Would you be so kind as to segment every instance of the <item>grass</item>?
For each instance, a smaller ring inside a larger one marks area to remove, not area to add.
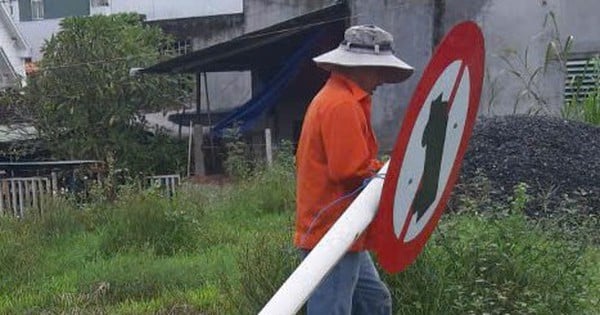
[[[288,168],[277,166],[272,170],[260,172],[244,181],[225,187],[184,187],[174,199],[163,198],[157,190],[125,192],[116,203],[101,201],[81,206],[58,198],[46,214],[20,220],[4,217],[0,221],[0,314],[48,313],[57,314],[256,314],[298,263],[297,253],[291,244],[293,221],[294,193],[293,177]],[[445,216],[426,249],[413,266],[400,275],[384,275],[393,293],[395,314],[598,314],[600,291],[600,252],[597,242],[590,244],[586,235],[596,234],[598,224],[581,225],[579,231],[570,225],[568,238],[561,234],[562,224],[528,221],[521,213],[523,192],[517,189],[511,204],[497,206],[491,214],[476,213],[477,204],[465,202],[459,211]]]
[[[584,68],[584,75],[575,75],[569,84],[574,89],[572,98],[568,100],[565,105],[561,110],[561,114],[564,118],[569,119],[582,121],[593,125],[600,126],[600,57],[597,56],[588,61]],[[587,88],[584,87],[584,81],[592,80],[591,85]]]

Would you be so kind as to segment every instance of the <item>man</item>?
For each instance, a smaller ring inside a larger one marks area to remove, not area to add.
[[[315,58],[317,65],[331,72],[330,78],[308,106],[296,155],[297,169],[297,207],[295,244],[306,256],[348,207],[355,195],[350,195],[368,178],[375,174],[382,164],[376,159],[378,145],[370,123],[371,111],[371,95],[379,85],[386,83],[398,83],[408,78],[413,73],[413,68],[393,55],[392,47],[393,41],[391,34],[375,26],[354,26],[346,30],[345,39],[338,48]],[[366,250],[364,237],[360,237],[317,288],[307,303],[308,314],[391,314],[391,297],[388,289],[380,279],[371,258]]]

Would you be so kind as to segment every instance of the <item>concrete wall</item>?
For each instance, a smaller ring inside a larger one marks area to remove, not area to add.
[[[380,151],[390,151],[395,141],[407,105],[424,68],[431,56],[432,46],[434,5],[433,0],[407,0],[391,1],[371,0],[367,1],[361,0],[352,0],[350,3],[352,15],[351,24],[375,24],[390,32],[394,37],[394,49],[397,55],[415,68],[416,70],[412,77],[400,84],[382,86],[373,94],[372,123],[380,144]]]
[[[587,55],[600,53],[600,36],[597,34],[600,29],[600,18],[598,15],[600,11],[600,1],[594,0],[562,0],[560,3],[560,13],[558,13],[558,17],[560,24],[562,36],[570,34],[574,35],[575,40],[573,50],[573,54],[583,54]]]
[[[445,31],[459,20],[472,19],[479,23],[483,30],[486,41],[486,73],[480,113],[484,115],[498,115],[537,112],[558,115],[564,101],[563,94],[565,80],[564,69],[559,62],[546,60],[546,53],[549,42],[559,39],[564,43],[568,35],[574,35],[575,40],[571,56],[591,55],[600,51],[600,39],[597,35],[597,31],[600,27],[600,20],[597,15],[600,10],[600,1],[590,0],[548,0],[532,1],[510,0],[452,0],[447,2],[444,18]],[[510,71],[515,70],[526,77],[538,69],[543,69],[546,65],[546,71],[542,71],[533,80],[534,84],[530,91],[538,95],[538,100],[526,91],[526,84]],[[554,27],[550,14],[554,14],[558,28]],[[527,50],[527,67],[524,63]],[[508,65],[506,61],[510,61],[514,66]]]
[[[59,31],[60,27],[60,23],[61,19],[45,19],[47,20],[31,21],[22,22],[18,23],[18,27],[31,46],[32,50],[32,60],[36,61],[41,59],[42,55],[41,50],[46,40],[50,38],[54,34]]]
[[[556,63],[548,63],[547,72],[543,72],[532,80],[531,89],[527,89],[526,84],[511,72],[515,71],[521,74],[528,81],[531,74],[547,65],[545,57],[548,43],[552,40],[553,29],[548,24],[544,25],[550,11],[559,13],[560,8],[558,0],[548,0],[544,6],[540,1],[496,0],[487,2],[476,18],[483,28],[486,44],[486,78],[480,113],[487,115],[538,112],[555,114],[559,112],[562,101],[563,76]]]
[[[600,38],[597,34],[600,27],[600,20],[597,15],[600,10],[600,0],[538,0],[534,1],[512,0],[403,0],[393,1],[369,0],[351,0],[352,24],[376,24],[391,32],[395,38],[395,49],[399,56],[415,67],[417,71],[410,80],[399,85],[385,86],[377,90],[373,99],[373,125],[378,136],[382,151],[389,151],[395,140],[404,111],[424,68],[431,57],[431,52],[438,40],[455,24],[464,20],[473,20],[481,26],[486,40],[486,72],[480,114],[485,115],[499,115],[536,112],[558,115],[562,106],[565,80],[564,70],[558,62],[546,62],[545,56],[548,43],[559,37],[563,42],[567,35],[574,34],[575,40],[571,56],[587,56],[600,52]],[[537,100],[525,91],[525,84],[509,71],[513,70],[526,75],[546,66],[546,71],[535,77],[531,91],[540,96]],[[555,14],[559,33],[557,38],[556,31],[548,17],[551,12]],[[527,68],[523,65],[527,49]],[[512,69],[502,58],[514,64]]]

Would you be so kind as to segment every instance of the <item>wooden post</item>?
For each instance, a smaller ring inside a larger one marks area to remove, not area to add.
[[[191,164],[193,152],[193,122],[191,119],[189,124],[188,145],[188,153],[187,172],[187,177],[191,177]]]
[[[269,167],[272,166],[273,162],[272,146],[271,131],[268,127],[266,130],[265,128],[265,132],[266,152],[266,156],[267,164]]]
[[[52,171],[54,172],[51,172],[51,183],[50,192],[52,195],[56,195],[58,192],[58,181],[56,172]]]
[[[24,189],[23,180],[18,180],[17,185],[18,183],[18,191],[19,203],[18,205],[19,209],[18,213],[19,218],[23,218],[24,216],[24,207],[25,209],[24,200]]]
[[[194,151],[194,175],[198,175],[203,176],[206,174],[205,170],[204,157],[202,149],[203,143],[203,129],[202,125],[194,125],[193,130],[193,135],[194,143],[193,147]]]
[[[38,178],[34,178],[36,179],[32,179],[31,185],[32,204],[32,208],[42,213],[40,206],[39,208],[38,197],[38,186],[40,182],[40,179]]]
[[[31,207],[31,180],[32,179],[26,178],[23,180],[24,184],[24,209],[27,209]]]
[[[17,190],[15,182],[15,180],[11,180],[11,184],[12,206],[13,215],[15,216],[19,215],[17,213],[17,206],[18,208],[17,199]]]
[[[0,185],[1,185],[0,192],[0,215],[4,215],[4,205],[5,191],[7,191],[7,189],[5,189],[6,185],[6,181],[5,180],[1,180]]]

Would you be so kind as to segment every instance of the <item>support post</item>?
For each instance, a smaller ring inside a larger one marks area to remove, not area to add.
[[[265,130],[266,156],[267,164],[270,168],[271,167],[273,163],[273,158],[272,145],[271,130],[267,127]]]
[[[193,139],[194,161],[194,175],[198,175],[202,176],[206,175],[204,159],[204,155],[202,150],[203,144],[203,126],[199,124],[193,126]]]
[[[51,174],[51,193],[52,195],[56,195],[58,192],[58,182],[57,173],[54,171],[52,171]]]
[[[188,151],[187,170],[187,177],[190,177],[192,172],[191,167],[192,158],[193,154],[193,122],[191,119],[189,124],[188,141]]]

